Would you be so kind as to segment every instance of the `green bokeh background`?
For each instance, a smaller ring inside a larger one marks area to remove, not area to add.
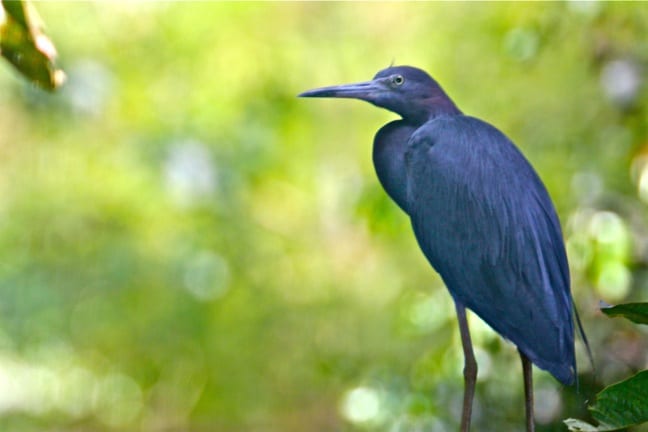
[[[419,252],[406,217],[385,196],[374,175],[370,155],[373,133],[395,115],[359,102],[297,99],[297,93],[312,87],[364,80],[391,63],[416,65],[431,72],[464,112],[494,123],[519,145],[542,176],[557,206],[568,246],[575,297],[595,354],[598,382],[594,382],[581,342],[577,346],[581,376],[580,391],[563,387],[545,372],[535,370],[538,431],[562,431],[564,417],[587,418],[586,399],[606,384],[647,366],[647,331],[602,316],[597,310],[599,299],[611,303],[648,299],[648,85],[648,5],[639,3],[218,3],[59,2],[36,4],[57,49],[69,82],[53,96],[26,84],[6,62],[0,72],[0,431],[444,431],[457,429],[463,388],[461,348],[452,303],[442,283]],[[522,377],[516,350],[472,315],[470,319],[480,368],[474,423],[478,431],[523,431]]]

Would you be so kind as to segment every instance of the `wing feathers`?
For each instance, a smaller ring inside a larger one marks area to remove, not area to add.
[[[502,335],[512,341],[538,366],[548,370],[566,384],[574,380],[573,330],[568,268],[559,223],[550,199],[542,183],[530,165],[513,144],[495,128],[479,120],[464,115],[432,119],[415,132],[410,140],[406,157],[408,207],[416,237],[427,258],[442,277],[454,298],[471,309]]]

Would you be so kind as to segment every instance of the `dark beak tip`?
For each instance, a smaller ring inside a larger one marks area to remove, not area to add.
[[[381,90],[374,82],[363,82],[359,83],[339,85],[317,88],[305,91],[299,94],[298,97],[319,98],[347,98],[367,100],[372,91]]]
[[[329,89],[321,89],[317,88],[319,89],[313,89],[305,91],[297,95],[299,97],[313,98],[320,97],[333,97],[335,96],[333,92],[329,91],[327,90]]]

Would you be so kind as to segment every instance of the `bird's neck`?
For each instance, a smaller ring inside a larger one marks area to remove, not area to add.
[[[461,115],[462,113],[448,96],[443,93],[419,99],[419,103],[408,106],[407,109],[400,113],[405,121],[410,124],[420,126],[430,120],[443,115]]]
[[[438,94],[425,99],[426,112],[427,111],[426,121],[441,115],[461,115],[462,113],[454,103],[447,95],[443,93],[444,94]]]

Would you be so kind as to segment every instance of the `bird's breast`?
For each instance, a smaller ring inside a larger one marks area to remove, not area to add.
[[[387,124],[381,128],[375,136],[373,150],[373,161],[375,170],[378,178],[383,188],[391,199],[404,211],[408,214],[407,193],[407,183],[408,179],[405,161],[405,156],[411,136],[416,131],[417,127],[402,120],[398,120]]]

